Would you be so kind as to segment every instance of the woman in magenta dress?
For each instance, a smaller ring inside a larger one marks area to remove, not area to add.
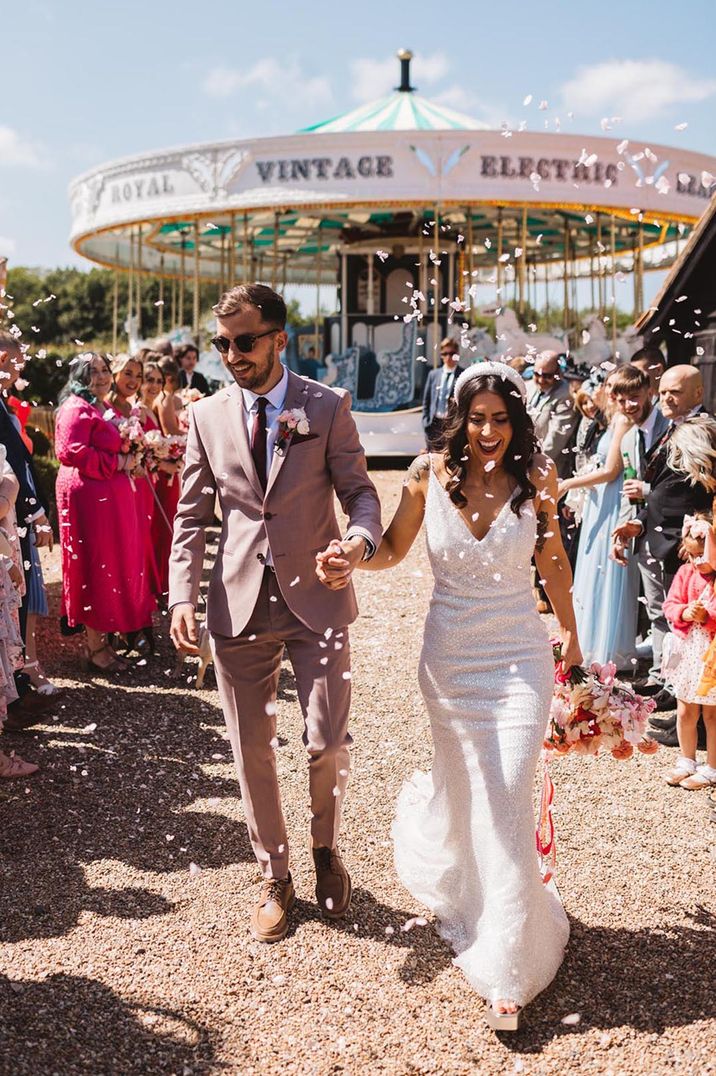
[[[160,573],[162,595],[165,597],[168,590],[168,568],[172,539],[172,530],[180,493],[181,483],[179,475],[159,473],[156,488],[161,511],[158,506],[153,519],[153,542]],[[185,432],[180,425],[179,414],[183,407],[183,402],[178,394],[179,386],[179,369],[173,359],[165,356],[158,365],[164,378],[163,390],[158,396],[154,405],[154,411],[159,421],[162,432],[165,436],[180,435]]]
[[[96,353],[76,358],[56,419],[55,449],[61,465],[57,481],[57,499],[63,575],[63,610],[70,626],[84,623],[88,636],[87,659],[91,670],[115,671],[122,666],[106,640],[106,633],[138,631],[150,622],[154,605],[146,565],[145,544],[136,507],[136,495],[127,472],[129,460],[121,451],[121,439],[116,424],[108,419],[106,399],[112,386],[112,375],[106,358]]]

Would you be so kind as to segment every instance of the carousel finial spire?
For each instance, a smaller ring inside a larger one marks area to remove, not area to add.
[[[413,57],[412,51],[405,49],[400,49],[396,54],[401,64],[401,79],[399,87],[395,88],[400,92],[408,93],[414,92],[416,87],[410,85],[410,63]]]

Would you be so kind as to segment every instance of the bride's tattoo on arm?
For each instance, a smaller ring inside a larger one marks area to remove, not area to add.
[[[416,457],[409,467],[406,475],[405,482],[413,481],[420,482],[422,478],[430,469],[430,458],[426,455]]]
[[[535,550],[539,553],[544,549],[548,537],[550,537],[552,532],[549,531],[549,514],[547,510],[543,509],[537,513],[537,534],[535,546]]]

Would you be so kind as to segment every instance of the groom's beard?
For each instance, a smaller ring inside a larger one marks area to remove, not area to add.
[[[253,360],[249,357],[243,358],[235,362],[227,360],[226,364],[231,374],[239,387],[259,393],[270,380],[274,370],[275,365],[273,353],[269,355]]]

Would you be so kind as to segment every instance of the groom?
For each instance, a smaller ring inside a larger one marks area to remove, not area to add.
[[[213,309],[217,319],[216,347],[236,384],[192,406],[185,465],[170,563],[171,636],[178,649],[198,653],[195,613],[205,547],[205,527],[213,521],[216,494],[221,504],[222,534],[208,592],[207,625],[212,639],[219,693],[236,764],[250,839],[264,879],[251,920],[251,934],[261,942],[279,942],[288,931],[287,913],[294,899],[286,830],[277,782],[275,701],[284,646],[293,666],[304,724],[303,741],[307,749],[311,812],[311,839],[319,907],[328,918],[341,918],[350,907],[351,882],[336,845],[349,768],[350,653],[347,625],[357,617],[353,588],[326,590],[315,574],[316,553],[338,547],[351,567],[373,554],[381,539],[380,502],[368,475],[347,393],[295,375],[281,364],[279,356],[286,346],[286,307],[282,297],[265,285],[249,284],[231,288]],[[342,542],[334,510],[334,492],[350,521]]]

